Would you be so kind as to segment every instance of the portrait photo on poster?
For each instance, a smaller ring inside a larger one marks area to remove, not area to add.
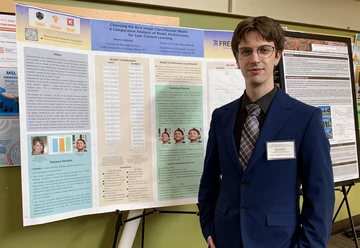
[[[73,146],[73,151],[76,152],[87,152],[87,146],[88,144],[87,139],[87,135],[85,134],[77,134],[79,135],[74,135],[72,136]]]
[[[166,128],[159,128],[158,131],[160,144],[166,145],[171,144],[170,134],[172,129],[168,127]]]
[[[34,136],[32,137],[31,138],[31,144],[32,150],[31,155],[35,156],[37,155],[41,155],[48,154],[47,140],[47,136]]]
[[[177,144],[182,144],[187,143],[183,140],[185,139],[184,132],[185,134],[185,128],[179,128],[175,129],[175,130],[173,134],[174,143]]]
[[[200,128],[196,128],[195,127],[191,128],[188,132],[188,135],[189,143],[202,143],[202,136],[201,138],[202,129]]]

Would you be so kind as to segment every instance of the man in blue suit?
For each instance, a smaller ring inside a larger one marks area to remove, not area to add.
[[[273,72],[281,57],[284,45],[284,35],[281,26],[273,19],[266,17],[247,18],[236,27],[232,40],[232,48],[237,64],[245,79],[246,89],[242,97],[215,110],[212,115],[203,173],[200,184],[199,195],[200,223],[204,237],[211,248],[325,248],[330,237],[334,203],[334,185],[329,143],[322,126],[322,118],[320,109],[305,104],[292,98],[280,89],[274,86]],[[300,187],[303,192],[303,201],[302,208],[299,207]]]

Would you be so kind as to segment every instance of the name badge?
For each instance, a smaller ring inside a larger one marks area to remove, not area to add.
[[[295,141],[293,140],[291,141],[283,141],[267,142],[266,144],[267,156],[267,160],[277,160],[290,159],[294,159],[296,158],[295,151]]]

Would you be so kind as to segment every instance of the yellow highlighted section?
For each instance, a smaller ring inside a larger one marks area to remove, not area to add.
[[[50,27],[52,29],[60,30],[61,32],[62,28],[63,27],[55,25],[51,24]]]
[[[35,25],[41,27],[45,27],[46,26],[45,23],[39,22],[35,22]]]
[[[66,31],[66,32],[75,33],[75,28],[68,28],[67,26]]]

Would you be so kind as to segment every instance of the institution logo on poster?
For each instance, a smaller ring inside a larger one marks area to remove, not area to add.
[[[6,71],[6,75],[16,75],[16,71]]]
[[[43,20],[44,18],[44,14],[41,12],[36,12],[36,18],[39,20]]]
[[[213,46],[222,47],[229,47],[231,46],[231,42],[228,40],[229,41],[223,40],[213,40]]]
[[[74,19],[70,18],[67,18],[67,25],[70,26],[74,26]]]
[[[52,16],[54,23],[58,23],[59,17],[55,15],[53,16]]]

